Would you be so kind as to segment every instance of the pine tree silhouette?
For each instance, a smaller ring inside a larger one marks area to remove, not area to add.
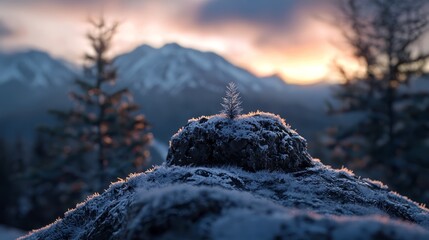
[[[424,79],[426,63],[429,59],[429,51],[420,48],[421,43],[429,31],[429,0],[415,0],[411,1],[395,0],[365,1],[359,0],[350,0],[346,1],[338,1],[339,17],[341,24],[337,25],[345,44],[352,51],[361,71],[349,71],[348,67],[337,63],[338,71],[344,82],[333,89],[334,99],[329,106],[329,113],[350,116],[357,113],[365,116],[342,126],[337,126],[331,132],[333,139],[329,147],[341,150],[341,156],[336,157],[339,164],[350,168],[364,176],[381,180],[394,190],[421,202],[429,202],[429,197],[421,188],[428,188],[420,185],[419,176],[429,176],[429,170],[426,159],[428,150],[429,132],[427,122],[429,115],[429,91],[421,89],[415,91],[411,86],[420,84],[420,79]],[[401,177],[396,176],[400,170]]]
[[[149,157],[148,147],[153,135],[148,131],[149,124],[136,103],[134,103],[131,91],[126,87],[119,87],[114,85],[116,78],[117,72],[109,53],[111,49],[112,39],[116,35],[117,23],[109,24],[102,18],[90,22],[91,28],[87,35],[91,48],[85,55],[84,71],[75,82],[75,87],[70,94],[74,106],[66,110],[51,110],[50,114],[57,119],[56,124],[51,126],[43,126],[38,129],[46,136],[48,156],[43,159],[43,164],[38,164],[34,171],[31,184],[37,191],[37,197],[52,205],[50,211],[44,215],[52,218],[63,212],[85,198],[89,193],[102,191],[113,181],[119,177],[124,177],[133,172],[137,172],[142,170]],[[43,204],[38,210],[47,210]],[[56,199],[63,201],[56,203]],[[54,218],[46,222],[52,222]],[[49,186],[44,188],[40,186]]]
[[[221,113],[226,115],[229,119],[233,119],[240,115],[242,111],[241,104],[243,102],[241,102],[238,90],[236,84],[232,82],[230,82],[227,87],[226,94],[226,95],[223,99],[223,103],[221,103],[223,109]]]
[[[148,123],[145,117],[139,113],[139,106],[132,101],[132,95],[128,88],[116,88],[112,86],[115,82],[117,73],[112,58],[108,57],[108,53],[111,48],[112,39],[116,34],[118,23],[107,24],[104,18],[90,21],[92,28],[86,36],[93,50],[85,54],[85,59],[87,63],[84,67],[84,75],[75,81],[78,89],[71,92],[70,96],[75,104],[74,108],[66,111],[58,110],[50,110],[51,114],[58,118],[60,124],[54,127],[41,129],[64,142],[58,145],[60,154],[67,163],[87,160],[96,163],[90,167],[99,180],[99,184],[93,184],[91,191],[99,191],[119,176],[125,176],[130,172],[139,171],[148,158],[147,146],[149,145],[152,136],[148,131]],[[91,184],[96,182],[92,176]]]

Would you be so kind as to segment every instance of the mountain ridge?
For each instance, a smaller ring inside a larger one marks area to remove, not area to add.
[[[273,112],[285,117],[310,139],[329,122],[320,117],[323,113],[323,98],[327,96],[327,88],[317,88],[285,84],[279,76],[272,76],[265,78],[259,78],[243,68],[235,66],[222,57],[212,52],[205,52],[183,47],[177,44],[167,44],[159,48],[154,48],[148,45],[141,45],[129,52],[114,59],[114,63],[118,69],[118,79],[115,88],[126,87],[130,89],[134,96],[134,101],[141,106],[141,113],[145,114],[152,125],[152,130],[161,143],[167,145],[170,136],[184,123],[191,117],[212,114],[220,110],[220,101],[229,82],[236,82],[242,97],[244,110],[249,112],[260,110]],[[28,84],[26,74],[18,75],[23,77],[17,81],[12,78],[8,78],[8,83],[3,84],[0,71],[0,100],[11,103],[0,110],[0,119],[2,135],[7,137],[20,136],[27,138],[32,138],[34,134],[31,130],[42,124],[50,124],[52,121],[46,113],[48,109],[65,109],[72,106],[66,94],[73,88],[72,80],[79,72],[76,67],[64,64],[53,71],[58,71],[64,67],[69,67],[65,72],[73,71],[75,75],[69,76],[70,81],[60,81],[51,83],[49,78],[43,81],[45,85],[36,85]],[[42,53],[43,57],[41,61],[34,61],[31,66],[38,66],[44,59],[48,62],[61,61],[52,57],[46,53]],[[32,75],[51,77],[49,73],[37,68],[30,68],[37,72]],[[61,79],[62,75],[54,74],[54,79]],[[316,115],[320,120],[316,123],[312,120]],[[28,125],[28,119],[33,119],[32,123]],[[26,55],[22,52],[20,58]],[[18,65],[8,65],[12,68]],[[37,60],[32,57],[28,60]],[[307,102],[307,98],[313,99]]]
[[[118,70],[118,79],[124,84],[131,85],[144,92],[155,90],[162,91],[168,91],[176,94],[181,92],[185,88],[204,88],[210,91],[217,92],[223,92],[226,85],[230,82],[236,82],[241,92],[259,92],[265,90],[278,91],[280,87],[286,86],[286,84],[282,85],[270,83],[262,78],[257,77],[244,68],[234,65],[221,56],[213,52],[206,52],[180,46],[178,43],[170,43],[158,48],[154,48],[148,45],[142,45],[127,53],[118,56],[115,60],[115,64]]]
[[[46,52],[34,49],[26,50],[11,53],[0,53],[0,85],[14,82],[20,82],[23,84],[27,84],[32,87],[42,87],[57,86],[66,84],[70,84],[71,80],[77,75],[76,69],[73,68],[71,64],[63,60],[55,58]]]

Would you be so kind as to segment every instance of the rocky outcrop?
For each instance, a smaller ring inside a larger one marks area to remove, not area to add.
[[[143,173],[132,175],[127,179],[114,183],[101,195],[96,194],[66,213],[63,218],[50,225],[29,234],[22,239],[233,239],[429,239],[429,210],[404,197],[390,191],[381,183],[358,177],[346,169],[335,170],[310,157],[307,152],[305,140],[289,127],[277,116],[265,113],[253,113],[231,119],[221,115],[193,119],[172,138],[167,163]]]
[[[307,151],[306,140],[293,130],[279,117],[269,113],[257,112],[245,115],[241,115],[234,119],[221,115],[191,119],[185,127],[172,137],[167,158],[167,165],[190,166],[236,166],[249,171],[268,170],[281,170],[287,172],[299,171],[312,166],[312,160]]]
[[[334,170],[316,162],[316,166],[292,173],[259,171],[254,174],[234,167],[220,168],[162,166],[143,173],[131,176],[126,180],[115,183],[102,195],[95,195],[65,214],[64,218],[42,229],[36,231],[23,239],[175,239],[178,235],[185,238],[222,239],[234,239],[247,236],[254,239],[290,238],[295,239],[349,239],[353,236],[357,239],[429,239],[429,211],[415,203],[390,191],[380,183],[358,178],[346,170]]]

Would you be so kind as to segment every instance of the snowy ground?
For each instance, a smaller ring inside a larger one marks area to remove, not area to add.
[[[329,239],[429,239],[429,211],[404,197],[391,192],[380,183],[358,178],[346,170],[334,170],[316,161],[314,167],[302,171],[291,173],[261,171],[253,173],[230,167],[217,168],[161,166],[141,174],[131,176],[126,180],[115,183],[103,194],[94,196],[65,214],[64,218],[30,235],[26,239],[172,239],[180,235],[188,239],[235,239],[239,238],[256,239],[290,238],[295,239],[310,238]]]

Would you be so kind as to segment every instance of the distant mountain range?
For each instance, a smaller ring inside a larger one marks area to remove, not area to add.
[[[244,111],[264,110],[281,115],[304,136],[311,141],[330,124],[330,119],[324,114],[324,101],[330,98],[330,85],[324,84],[305,86],[286,84],[279,76],[258,77],[243,68],[234,65],[215,53],[198,51],[172,43],[159,48],[143,45],[114,59],[118,72],[117,86],[128,86],[134,93],[135,101],[141,105],[142,111],[151,123],[154,134],[157,139],[157,149],[166,149],[161,144],[167,145],[169,139],[189,118],[219,113],[220,103],[227,84],[232,81],[237,84],[242,96]],[[71,107],[67,94],[72,88],[73,79],[80,75],[78,68],[62,60],[56,59],[44,52],[32,50],[23,52],[0,54],[0,102],[5,103],[0,110],[0,125],[1,137],[14,139],[18,136],[29,139],[33,138],[34,127],[43,123],[49,123],[53,120],[46,114],[46,109]]]
[[[63,85],[70,82],[69,81],[76,73],[76,69],[73,69],[72,65],[64,61],[52,58],[50,55],[45,52],[34,50],[29,50],[29,51],[13,53],[0,53],[0,86],[7,84],[14,84],[21,83],[21,84],[33,87],[47,87]]]
[[[278,91],[285,87],[284,82],[280,79],[265,79],[259,78],[242,68],[235,66],[220,56],[212,52],[203,52],[196,50],[182,47],[174,43],[170,43],[158,49],[153,48],[147,45],[143,45],[128,53],[118,56],[114,62],[117,67],[120,80],[123,84],[130,86],[144,93],[152,91],[165,92],[173,94],[177,94],[187,89],[197,89],[219,93],[223,93],[227,84],[232,81],[237,83],[242,93],[252,92],[273,91]]]

